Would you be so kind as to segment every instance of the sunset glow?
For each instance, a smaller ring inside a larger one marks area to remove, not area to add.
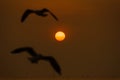
[[[58,31],[55,35],[55,39],[58,41],[63,41],[65,38],[65,33],[61,31]]]

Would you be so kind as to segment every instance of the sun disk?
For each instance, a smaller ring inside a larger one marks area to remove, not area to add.
[[[65,33],[61,31],[58,31],[57,33],[56,31],[55,38],[57,41],[63,41],[65,38]]]

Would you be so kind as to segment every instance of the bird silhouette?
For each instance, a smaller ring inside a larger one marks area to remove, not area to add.
[[[38,54],[32,49],[34,48],[28,47],[21,47],[23,48],[18,48],[10,52],[13,54],[18,54],[22,52],[26,51],[33,57],[30,57],[27,59],[31,61],[31,63],[38,63],[39,60],[44,60],[50,62],[51,65],[56,72],[60,75],[61,75],[61,69],[59,65],[55,59],[51,56],[44,56],[40,54]]]
[[[36,10],[28,9],[24,12],[22,17],[21,22],[24,22],[27,17],[32,13],[34,13],[39,16],[45,17],[49,15],[45,13],[47,12],[50,13],[56,21],[57,20],[59,19],[49,10],[45,8],[44,8],[40,10]]]

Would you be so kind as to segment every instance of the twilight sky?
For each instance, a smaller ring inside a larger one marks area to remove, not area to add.
[[[39,77],[60,77],[56,73],[48,63],[44,61],[39,61],[39,64],[31,64],[28,60],[29,55],[24,52],[19,55],[13,55],[9,53],[14,49],[20,47],[30,46],[34,48],[38,53],[45,55],[49,55],[54,56],[61,66],[62,70],[62,77],[93,77],[91,76],[100,77],[120,77],[120,0],[0,0],[0,11],[1,9],[0,16],[0,77],[17,77],[15,78],[26,77],[30,78]],[[59,22],[55,21],[51,16],[45,18],[37,16],[32,14],[28,17],[24,23],[21,23],[20,20],[23,13],[26,9],[41,9],[43,8],[47,8],[53,12],[60,20]],[[54,34],[60,30],[64,31],[66,34],[66,39],[62,42],[57,42],[54,38]]]

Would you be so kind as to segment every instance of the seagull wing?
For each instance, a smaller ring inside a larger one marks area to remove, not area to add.
[[[29,15],[30,14],[34,12],[35,11],[29,9],[25,11],[22,16],[21,21],[21,22],[25,22],[24,21]]]
[[[37,56],[36,52],[32,49],[34,48],[28,47],[21,47],[23,48],[18,48],[10,52],[13,54],[19,54],[21,52],[27,51],[30,55],[34,57],[35,56]]]
[[[53,17],[57,22],[58,20],[58,19],[53,13],[49,11],[49,12]]]
[[[58,18],[49,10],[45,8],[41,11],[45,12],[49,12],[56,21],[58,21]]]
[[[61,69],[59,65],[55,59],[51,56],[48,56],[44,58],[45,60],[49,61],[51,65],[58,74],[61,75]]]

